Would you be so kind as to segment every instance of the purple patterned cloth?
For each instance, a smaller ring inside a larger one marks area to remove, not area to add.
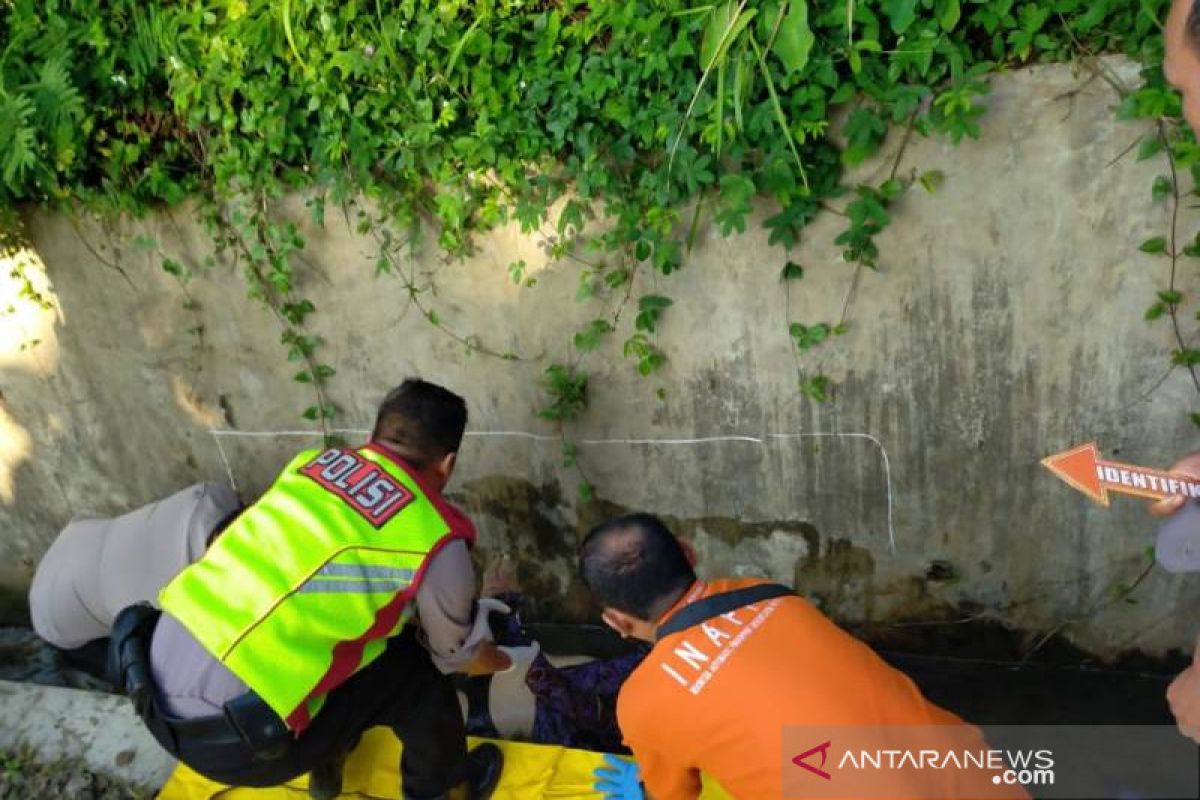
[[[536,742],[609,752],[625,752],[616,718],[616,697],[623,682],[644,657],[640,652],[613,659],[600,660],[569,667],[556,668],[540,654],[532,661],[525,682],[536,698],[533,738]]]
[[[531,663],[526,676],[526,684],[535,698],[535,716],[532,737],[535,742],[610,752],[626,752],[616,720],[616,697],[623,682],[644,658],[643,653],[633,653],[615,658],[597,660],[569,667],[556,667],[540,652]],[[495,642],[508,646],[527,646],[533,641],[524,629],[520,616],[523,597],[517,593],[506,593],[497,597],[515,610],[511,615],[492,616]]]

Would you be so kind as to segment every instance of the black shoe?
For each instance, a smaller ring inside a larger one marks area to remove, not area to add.
[[[495,744],[484,743],[470,751],[467,756],[467,770],[468,800],[488,800],[498,784],[503,768],[504,757],[502,752]]]
[[[308,789],[309,797],[313,800],[333,800],[341,794],[343,782],[343,769],[348,753],[347,752],[314,768],[309,774]]]

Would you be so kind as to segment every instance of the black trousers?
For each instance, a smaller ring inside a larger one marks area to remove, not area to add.
[[[400,768],[406,798],[438,797],[466,778],[466,739],[459,703],[449,677],[438,671],[410,625],[401,635],[390,639],[384,652],[377,659],[330,693],[307,729],[290,743],[283,756],[267,760],[257,759],[241,740],[216,743],[179,738],[179,759],[204,776],[233,786],[262,787],[280,785],[351,749],[363,732],[374,726],[389,726],[404,745]],[[159,726],[150,725],[152,734]]]

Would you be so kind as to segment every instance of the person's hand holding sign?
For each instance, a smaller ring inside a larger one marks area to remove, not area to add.
[[[1167,699],[1172,713],[1182,734],[1200,743],[1200,639],[1198,639],[1191,666],[1178,675],[1168,688]],[[1150,513],[1157,517],[1168,517],[1182,509],[1187,500],[1184,496],[1172,496],[1153,502],[1149,506]],[[1171,467],[1170,472],[1192,478],[1200,478],[1200,452],[1195,452],[1181,459]]]
[[[1150,514],[1157,517],[1167,517],[1182,508],[1188,498],[1181,495],[1174,495],[1149,503]],[[1200,479],[1200,450],[1182,458],[1171,467],[1168,472],[1195,479]]]

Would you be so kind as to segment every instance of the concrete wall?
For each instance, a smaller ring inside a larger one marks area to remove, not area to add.
[[[1042,456],[1095,437],[1107,456],[1161,466],[1198,444],[1187,415],[1199,399],[1185,372],[1166,374],[1172,342],[1166,322],[1144,323],[1142,313],[1167,282],[1168,261],[1137,252],[1138,242],[1167,229],[1169,207],[1151,202],[1149,186],[1165,164],[1118,157],[1146,128],[1114,121],[1115,95],[1101,82],[1059,67],[1032,69],[997,79],[981,141],[961,145],[914,138],[902,170],[942,169],[947,181],[935,196],[916,189],[896,205],[896,223],[881,238],[881,270],[863,273],[849,307],[850,332],[800,359],[838,382],[834,404],[818,406],[801,395],[786,324],[836,320],[854,274],[832,242],[843,220],[825,214],[793,255],[807,274],[786,293],[778,278],[786,257],[757,225],[732,240],[705,225],[683,272],[668,279],[642,274],[634,295],[658,289],[674,298],[657,341],[671,360],[647,381],[621,356],[619,335],[582,361],[591,378],[589,410],[571,435],[580,439],[685,439],[738,435],[763,441],[581,444],[581,458],[598,498],[582,507],[576,500],[577,474],[562,467],[554,429],[531,413],[545,401],[537,382],[547,363],[572,358],[571,334],[613,301],[572,302],[581,266],[547,262],[537,240],[510,228],[481,238],[476,257],[445,264],[433,252],[413,267],[438,287],[430,303],[449,328],[532,359],[513,363],[471,353],[424,321],[394,277],[373,277],[372,247],[332,213],[326,230],[307,228],[307,261],[298,267],[305,292],[318,305],[310,326],[326,340],[320,356],[339,370],[329,386],[345,427],[366,428],[383,391],[407,374],[420,374],[456,388],[471,400],[472,430],[452,491],[481,525],[483,550],[516,552],[543,618],[578,618],[587,608],[571,578],[572,552],[585,526],[618,509],[645,509],[665,515],[699,547],[709,573],[765,574],[796,583],[844,621],[881,623],[980,616],[1033,632],[1061,629],[1087,650],[1108,655],[1135,647],[1154,652],[1187,645],[1195,634],[1200,579],[1153,573],[1127,602],[1107,603],[1112,588],[1138,576],[1154,529],[1138,502],[1121,499],[1101,510],[1039,467]],[[308,396],[285,359],[276,322],[246,295],[235,265],[219,263],[192,284],[205,334],[199,348],[178,287],[149,256],[128,246],[116,256],[132,282],[95,259],[64,218],[36,214],[28,221],[58,306],[50,313],[23,306],[0,322],[0,584],[20,593],[55,532],[74,512],[124,510],[195,480],[233,474],[244,493],[262,488],[291,451],[316,437],[210,435],[211,428],[251,431],[300,430]],[[198,263],[206,252],[204,235],[184,212],[122,227],[123,237],[145,232]],[[514,286],[505,266],[523,257],[539,281],[533,290]],[[898,142],[894,140],[863,178],[882,180]],[[106,241],[95,226],[84,226],[93,247]],[[1195,213],[1183,215],[1182,235],[1195,232]],[[549,437],[487,435],[500,430]],[[1182,288],[1196,284],[1189,264]]]

